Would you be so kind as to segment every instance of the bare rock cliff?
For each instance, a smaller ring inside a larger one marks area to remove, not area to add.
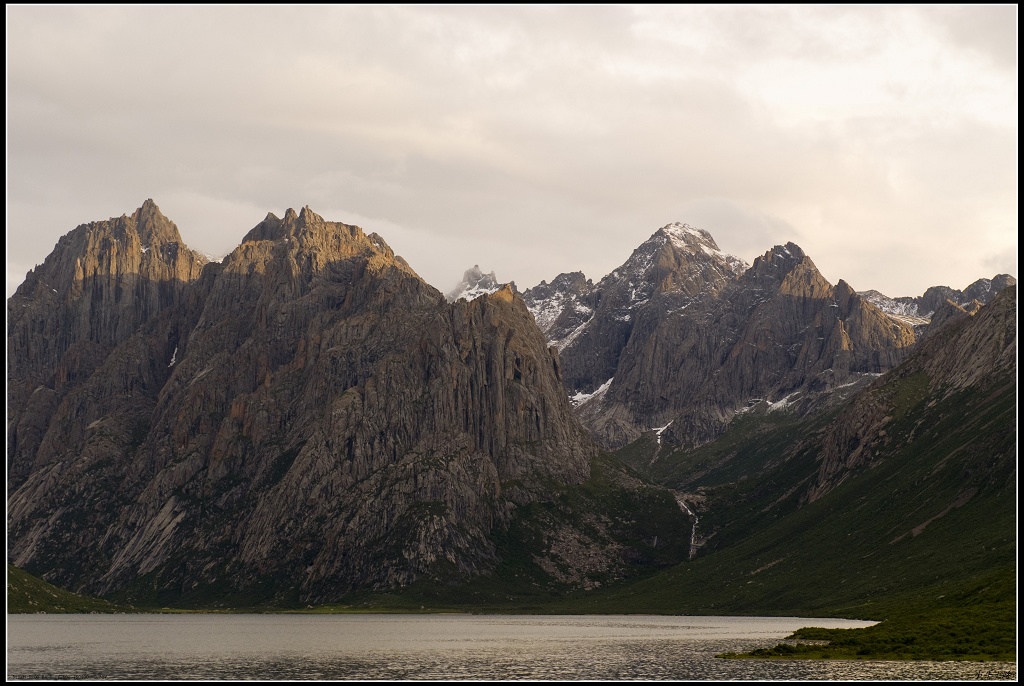
[[[927,337],[903,364],[875,382],[855,398],[815,441],[820,441],[821,466],[806,495],[808,501],[816,500],[832,490],[855,470],[868,465],[897,438],[909,443],[914,437],[914,430],[907,437],[891,433],[891,424],[923,404],[929,408],[955,392],[970,388],[983,390],[999,384],[1012,383],[1016,375],[1016,285],[1005,288],[975,315],[971,317],[950,300],[949,304],[960,309],[961,316],[951,320]]]
[[[46,429],[41,420],[70,392],[80,387],[106,361],[108,354],[165,311],[184,305],[207,260],[186,247],[175,225],[163,215],[150,199],[131,215],[82,225],[61,238],[51,255],[31,272],[8,302],[8,485],[18,484],[30,468]],[[169,340],[168,358],[176,342]]]
[[[625,263],[598,283],[592,296],[580,299],[584,308],[592,301],[592,315],[581,325],[556,344],[562,352],[565,382],[570,394],[592,392],[614,377],[624,350],[630,342],[640,314],[653,299],[665,294],[672,294],[674,300],[688,301],[713,297],[738,276],[746,266],[741,260],[721,252],[709,232],[676,222],[661,228],[635,250]]]
[[[694,281],[702,285],[693,293],[684,288],[656,289],[632,317],[626,341],[617,358],[613,376],[605,389],[582,402],[577,410],[600,441],[610,446],[624,445],[652,428],[663,429],[663,438],[679,445],[696,445],[717,437],[735,414],[762,400],[780,405],[811,402],[815,396],[896,367],[916,340],[911,326],[889,318],[842,281],[832,287],[798,246],[791,243],[770,249],[741,274],[710,283],[699,274]],[[581,349],[574,346],[562,351],[566,366]],[[673,283],[689,283],[683,271],[673,277]]]
[[[268,583],[293,590],[305,601],[327,601],[353,589],[404,584],[423,577],[449,582],[487,572],[496,562],[491,533],[505,524],[516,505],[548,497],[551,483],[572,484],[586,480],[595,450],[563,392],[559,357],[547,344],[522,300],[509,286],[472,301],[449,304],[375,234],[366,235],[357,227],[326,221],[308,209],[263,220],[221,264],[211,264],[197,281],[170,277],[159,281],[157,308],[119,336],[102,339],[112,349],[79,388],[59,399],[51,388],[31,395],[21,422],[25,435],[45,434],[22,480],[9,496],[9,558],[68,586],[102,594],[146,581],[162,591],[182,593],[204,588],[247,589]],[[35,331],[44,317],[31,307],[38,288],[15,297],[26,299],[23,331]],[[95,280],[114,281],[112,260],[94,271]],[[26,349],[39,343],[26,334]]]

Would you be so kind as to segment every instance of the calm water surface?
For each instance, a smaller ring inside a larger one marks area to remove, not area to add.
[[[869,624],[852,620],[726,617],[597,616],[354,615],[8,615],[7,677],[13,679],[662,679],[1015,679],[1014,663],[737,661],[716,659],[715,654],[771,646],[800,626],[851,627]]]

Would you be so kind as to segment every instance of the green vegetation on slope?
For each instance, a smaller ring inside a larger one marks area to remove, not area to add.
[[[842,634],[849,647],[840,650],[778,648],[785,655],[881,656],[1007,657],[1014,646],[1016,488],[1015,384],[1012,380],[947,395],[942,388],[928,392],[927,379],[912,373],[885,386],[894,418],[885,426],[891,441],[878,443],[871,460],[847,473],[845,480],[820,499],[809,503],[800,498],[819,470],[817,433],[831,417],[806,420],[768,418],[769,428],[756,418],[742,419],[722,439],[700,449],[667,456],[648,469],[651,476],[672,487],[705,499],[699,529],[711,538],[699,558],[633,584],[584,597],[578,594],[560,604],[560,611],[728,614],[794,614],[888,620],[875,628]],[[893,648],[895,639],[916,641],[913,651]]]
[[[984,660],[1014,661],[1016,657],[1016,640],[1015,570],[1007,567],[978,580],[952,585],[943,595],[923,597],[886,611],[887,620],[866,629],[836,629],[806,628],[798,630],[791,637],[797,644],[785,643],[772,648],[756,650],[747,655],[729,654],[725,657],[849,659]],[[799,643],[805,639],[814,643]]]
[[[7,613],[12,614],[35,613],[109,613],[133,611],[129,608],[113,604],[104,600],[80,595],[61,589],[8,563],[7,568]]]

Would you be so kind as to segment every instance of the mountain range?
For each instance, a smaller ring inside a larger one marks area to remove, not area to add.
[[[224,583],[243,588],[283,577],[298,579],[302,600],[317,601],[364,586],[403,584],[421,576],[468,577],[494,563],[490,532],[553,483],[570,484],[586,480],[596,448],[576,420],[560,384],[558,364],[521,300],[507,290],[451,306],[376,235],[323,219],[308,209],[265,218],[222,263],[206,263],[182,243],[175,226],[149,201],[131,216],[79,226],[30,275],[9,302],[9,555],[17,565],[47,569],[47,578],[95,593],[109,593],[159,569],[160,583],[182,589]]]
[[[977,281],[961,292],[943,286],[930,288],[920,298],[891,299],[875,291],[857,292],[842,279],[834,287],[823,278],[808,255],[793,243],[774,247],[750,264],[722,252],[708,232],[678,223],[660,228],[618,268],[595,284],[580,273],[564,273],[523,293],[523,298],[549,342],[560,350],[565,386],[587,428],[606,449],[624,446],[653,428],[672,445],[697,446],[718,436],[738,413],[746,412],[759,403],[793,405],[805,413],[844,398],[898,364],[935,323],[979,307],[1016,280],[1007,274]]]
[[[774,246],[749,264],[722,252],[708,231],[673,223],[656,231],[617,269],[596,283],[575,271],[521,292],[474,267],[447,297],[425,282],[376,234],[320,217],[308,208],[265,217],[222,262],[210,261],[185,246],[175,225],[149,200],[131,215],[81,225],[63,237],[8,301],[8,560],[60,586],[97,595],[209,606],[234,596],[275,604],[336,602],[357,593],[409,587],[478,588],[489,582],[495,594],[589,592],[702,568],[775,534],[762,517],[789,523],[847,497],[880,472],[913,448],[916,487],[953,466],[965,473],[955,494],[943,489],[914,515],[879,515],[865,526],[893,528],[894,546],[983,506],[1005,510],[1015,428],[1005,406],[1016,385],[1015,278],[1002,274],[957,291],[937,286],[918,298],[891,298],[825,280],[797,244]],[[956,416],[957,402],[990,419],[960,423],[924,457],[916,448]],[[964,457],[979,449],[991,457],[965,467]],[[994,539],[1002,540],[1007,519],[999,514]]]
[[[650,480],[671,488],[694,513],[697,555],[690,561],[633,584],[616,588],[587,604],[588,611],[660,612],[662,607],[689,614],[801,613],[807,616],[843,616],[887,620],[863,632],[805,632],[800,638],[818,639],[819,644],[797,648],[784,644],[773,655],[891,659],[1016,659],[1016,288],[1008,287],[973,316],[948,322],[921,342],[898,367],[877,378],[846,402],[807,416],[759,407],[737,417],[719,438],[694,450],[665,448],[652,432],[615,453]]]

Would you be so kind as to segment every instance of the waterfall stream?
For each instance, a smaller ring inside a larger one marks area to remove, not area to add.
[[[697,532],[699,519],[695,512],[688,507],[682,495],[675,491],[672,491],[676,501],[681,510],[692,520],[692,528],[689,552],[688,559],[692,560],[695,557],[697,549]]]

